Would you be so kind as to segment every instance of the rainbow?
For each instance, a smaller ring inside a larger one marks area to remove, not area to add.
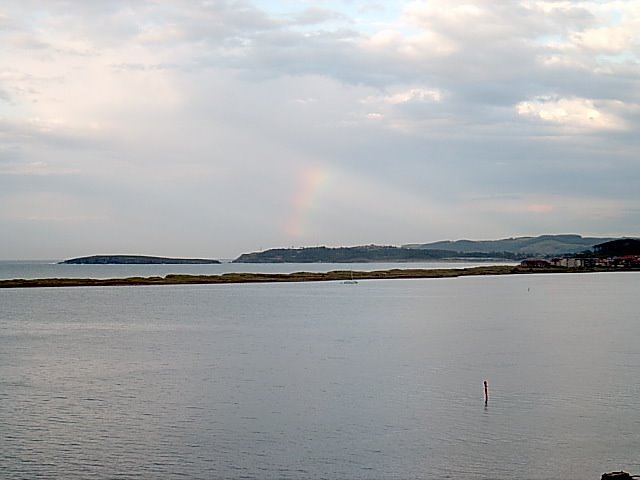
[[[327,184],[329,177],[329,172],[325,167],[313,166],[301,171],[297,176],[297,187],[294,192],[294,196],[291,202],[291,212],[285,227],[285,231],[292,240],[301,238],[305,232],[309,219],[314,206],[317,202],[323,187]]]

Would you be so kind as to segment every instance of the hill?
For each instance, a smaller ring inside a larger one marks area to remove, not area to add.
[[[397,262],[430,261],[457,258],[496,258],[492,255],[486,254],[468,254],[445,250],[423,249],[411,249],[402,247],[369,245],[365,246],[331,248],[326,246],[284,249],[272,249],[260,252],[246,253],[235,259],[232,263],[354,263],[377,262]],[[498,257],[513,259],[510,255]]]
[[[620,239],[611,241],[596,245],[593,248],[594,254],[599,257],[609,257],[633,255],[640,255],[640,240],[631,238]]]
[[[594,246],[615,239],[609,238],[584,237],[574,234],[565,234],[563,235],[543,235],[535,237],[521,237],[483,241],[462,240],[452,241],[441,241],[423,244],[411,244],[402,246],[405,248],[427,250],[450,250],[463,253],[479,252],[487,254],[499,252],[507,252],[519,256],[549,256],[580,253],[586,250],[591,250]]]

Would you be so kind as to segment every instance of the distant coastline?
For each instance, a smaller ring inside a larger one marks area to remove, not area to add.
[[[535,237],[521,237],[497,240],[479,241],[464,240],[454,241],[445,241],[423,244],[407,244],[402,246],[380,245],[373,244],[348,247],[329,247],[325,246],[307,247],[277,248],[242,254],[232,263],[342,263],[399,262],[458,260],[522,260],[533,257],[542,258],[551,258],[556,256],[581,254],[613,239],[607,238],[585,237],[575,234],[564,234],[562,235],[542,235]]]
[[[305,247],[276,248],[241,254],[230,263],[274,263],[381,263],[385,262],[400,263],[435,261],[515,261],[533,258],[552,259],[558,257],[587,257],[595,255],[605,256],[636,255],[640,254],[640,240],[631,238],[611,239],[581,236],[576,234],[542,235],[536,237],[521,237],[497,240],[479,241],[463,240],[438,242],[427,244],[408,244],[403,246],[381,245],[372,244],[348,247],[329,247],[325,246]],[[147,264],[221,264],[220,260],[212,259],[164,257],[141,255],[118,255],[96,255],[80,257],[63,260],[61,264],[105,265],[110,264],[140,265]]]
[[[344,247],[311,247],[271,249],[259,252],[245,253],[236,258],[232,263],[375,263],[386,262],[403,263],[433,261],[446,261],[483,260],[487,261],[504,260],[515,260],[520,258],[507,252],[495,253],[487,253],[477,252],[463,253],[447,250],[414,249],[390,246],[366,245],[368,246]]]
[[[61,264],[87,264],[91,265],[112,264],[138,265],[147,264],[220,264],[220,261],[213,259],[179,258],[163,257],[136,255],[94,255],[69,259],[59,262]]]
[[[392,279],[449,278],[467,276],[482,276],[563,273],[586,273],[632,271],[640,271],[640,268],[622,268],[602,267],[586,268],[548,267],[535,267],[500,265],[498,266],[485,266],[455,269],[397,269],[373,271],[361,271],[341,270],[326,272],[266,273],[227,273],[220,275],[193,275],[171,274],[164,277],[138,277],[103,279],[77,278],[53,278],[0,280],[0,288],[38,288],[108,286],[134,286],[216,284],[303,282]]]

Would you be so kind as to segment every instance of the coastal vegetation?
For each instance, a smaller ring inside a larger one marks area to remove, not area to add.
[[[609,267],[571,268],[555,266],[503,266],[485,266],[455,269],[397,269],[370,271],[339,270],[327,272],[263,273],[227,273],[220,275],[192,275],[172,274],[161,277],[136,277],[105,279],[75,278],[56,278],[0,280],[0,288],[75,287],[106,286],[135,286],[213,284],[262,283],[291,282],[339,281],[356,280],[397,279],[445,278],[486,275],[511,275],[545,273],[581,273],[629,270],[640,271],[640,268],[615,268]]]

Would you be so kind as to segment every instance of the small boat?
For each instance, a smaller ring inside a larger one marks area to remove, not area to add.
[[[358,284],[358,281],[353,279],[353,271],[351,271],[351,278],[350,280],[346,280],[341,283],[345,284]]]

